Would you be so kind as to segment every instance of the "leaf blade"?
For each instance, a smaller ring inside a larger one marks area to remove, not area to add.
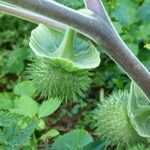
[[[56,111],[59,107],[61,105],[61,101],[59,99],[55,98],[52,98],[48,100],[43,102],[40,106],[38,110],[38,114],[39,118],[46,117],[50,115]]]

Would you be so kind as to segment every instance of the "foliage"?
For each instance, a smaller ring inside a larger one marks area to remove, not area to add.
[[[57,110],[61,103],[61,101],[56,98],[54,99],[52,98],[48,100],[44,101],[40,104],[34,100],[31,96],[34,93],[28,92],[26,88],[31,87],[33,87],[30,81],[24,81],[22,82],[17,84],[14,88],[15,94],[17,94],[10,97],[8,93],[1,93],[0,99],[1,103],[0,114],[0,140],[1,148],[6,149],[6,148],[11,149],[16,149],[23,145],[26,145],[27,142],[31,148],[31,146],[30,137],[32,142],[32,140],[31,136],[35,131],[35,129],[40,130],[46,129],[45,128],[45,121],[42,119],[50,115]],[[57,136],[58,134],[57,130],[52,129],[48,132],[43,134],[39,139],[40,140],[44,140],[45,138]]]
[[[11,112],[19,114],[26,116],[32,117],[36,115],[34,114],[36,114],[38,109],[38,105],[31,97],[24,95],[22,95],[22,96],[16,99],[15,99],[14,103],[14,107],[15,108],[11,109]]]
[[[29,45],[33,51],[37,56],[49,58],[50,61],[61,68],[68,71],[74,71],[82,69],[90,69],[95,68],[99,66],[100,60],[99,54],[97,50],[93,44],[82,40],[76,37],[76,41],[75,38],[75,30],[70,28],[68,28],[63,38],[62,34],[51,29],[52,30],[48,29],[45,25],[40,24],[37,28],[32,31]],[[76,47],[74,49],[74,43]]]
[[[21,145],[28,141],[30,137],[34,131],[36,126],[36,122],[32,121],[33,122],[28,122],[30,123],[26,126],[28,127],[22,128],[20,128],[16,127],[16,124],[9,126],[9,128],[4,129],[4,133],[6,136],[7,144],[12,146],[12,147],[14,146]]]
[[[132,82],[129,100],[128,105],[128,113],[132,124],[135,128],[138,133],[143,137],[150,137],[150,127],[149,129],[150,123],[150,104],[148,99],[145,95],[134,82],[133,84]]]
[[[150,20],[150,16],[149,18],[150,13],[150,9],[149,11],[150,5],[150,1],[149,0],[145,0],[141,6],[138,10],[137,14],[139,18],[140,19],[144,21],[145,22],[149,22]]]
[[[9,146],[13,148],[14,147],[19,147],[23,144],[28,141],[31,135],[34,131],[36,126],[36,120],[33,119],[31,120],[22,116],[14,114],[10,112],[6,111],[0,111],[0,129],[1,127],[0,134],[0,142],[2,147],[6,147]],[[23,124],[19,124],[19,121],[23,121],[26,125],[27,126],[23,127]]]
[[[84,147],[85,150],[103,150],[105,148],[106,144],[106,142],[100,140],[96,140],[98,141],[95,141],[91,143]]]
[[[99,65],[100,61],[99,53],[93,44],[91,42],[90,44],[76,37],[76,41],[74,36],[75,30],[68,28],[63,39],[62,35],[54,30],[51,30],[44,26],[45,25],[40,24],[37,28],[33,30],[31,35],[30,42],[30,46],[34,53],[36,54],[37,60],[30,65],[31,66],[28,70],[30,79],[33,80],[33,84],[34,84],[38,94],[42,93],[41,94],[42,97],[60,97],[61,99],[70,100],[70,99],[77,100],[78,95],[82,97],[84,96],[83,92],[85,92],[91,83],[90,74],[88,70],[96,67]],[[74,47],[74,43],[76,46],[76,50],[81,52],[75,52]],[[45,86],[42,85],[45,84]]]
[[[42,135],[42,136],[38,139],[43,141],[46,140],[48,138],[52,138],[58,136],[59,134],[59,132],[57,130],[53,129],[52,129],[48,131]]]
[[[8,73],[15,73],[17,74],[24,70],[25,65],[24,62],[24,61],[29,55],[28,40],[29,42],[28,36],[30,35],[30,31],[35,25],[26,22],[19,19],[13,18],[9,16],[5,15],[2,15],[0,18],[0,25],[1,23],[0,30],[1,35],[0,38],[0,45],[1,49],[0,51],[1,57],[0,61],[3,63],[0,63],[1,65],[0,74],[2,75]]]
[[[126,147],[127,145],[131,145],[136,144],[136,143],[141,141],[142,140],[135,130],[131,124],[127,114],[127,109],[128,93],[126,92],[121,92],[121,91],[117,93],[114,93],[106,99],[104,101],[102,104],[98,105],[98,107],[96,111],[97,129],[96,131],[99,137],[101,137],[105,140],[112,146],[116,145],[121,148],[122,147]]]
[[[71,7],[75,9],[78,9],[84,6],[84,4],[82,0],[76,0],[72,1],[68,0],[56,0],[56,1],[65,5],[66,6]]]
[[[33,96],[35,92],[35,89],[32,83],[33,82],[28,81],[24,81],[20,83],[18,83],[14,88],[14,92],[13,90],[14,94],[19,95]]]
[[[16,150],[21,148],[38,149],[38,145],[42,143],[50,144],[54,142],[52,148],[55,150],[66,149],[67,145],[72,150],[72,146],[75,149],[100,150],[105,148],[109,145],[119,146],[125,146],[135,143],[128,149],[142,150],[149,149],[149,143],[145,137],[149,137],[149,121],[150,111],[146,98],[136,85],[132,83],[130,93],[125,92],[113,93],[108,99],[103,99],[103,95],[110,94],[112,91],[128,89],[130,83],[128,78],[122,70],[114,64],[114,63],[109,57],[105,55],[100,47],[95,47],[91,42],[78,38],[75,35],[72,50],[77,55],[80,49],[84,51],[78,56],[77,61],[72,60],[69,58],[60,60],[59,64],[65,71],[51,65],[48,58],[52,56],[54,51],[58,49],[63,40],[64,35],[56,31],[40,25],[35,29],[35,25],[19,19],[2,14],[0,14],[0,93],[0,149],[12,149]],[[150,71],[150,39],[150,0],[117,0],[113,1],[107,0],[103,0],[104,3],[116,29],[131,50]],[[55,0],[75,9],[84,8],[83,0]],[[47,81],[49,75],[45,78],[46,70],[49,66],[49,73],[55,73],[56,81],[50,86]],[[33,30],[30,41],[30,46],[35,53],[43,57],[49,55],[47,59],[33,59],[34,56],[28,45],[31,30]],[[85,128],[93,135],[94,139],[84,130],[77,129],[56,138],[55,143],[54,138],[63,133],[75,127]],[[99,54],[90,55],[90,52],[97,51],[101,52],[101,66],[91,71],[91,68],[97,67],[99,63]],[[67,99],[79,99],[75,104],[67,100],[68,104],[62,104],[62,100],[66,97],[70,97]],[[34,84],[24,78],[29,71],[31,75],[30,79],[34,79]],[[97,111],[97,119],[93,119],[93,111],[98,103]],[[97,134],[100,134],[100,140],[94,141],[97,136],[93,131],[97,125]],[[80,70],[67,74],[69,67],[79,69]],[[62,124],[67,121],[65,114],[71,117],[66,126]],[[35,63],[29,66],[32,68],[26,71],[27,65],[32,63],[32,59]],[[86,56],[88,61],[82,61],[85,56],[87,48],[89,50]],[[89,60],[91,56],[97,56],[94,62]],[[52,94],[47,94],[47,87],[50,87]],[[74,78],[72,81],[68,87],[68,78]],[[37,73],[39,70],[41,73],[40,77],[37,77]],[[77,125],[71,127],[70,123],[75,124],[77,121]],[[89,88],[89,86],[93,79],[93,85]],[[141,140],[144,144],[137,144]],[[56,127],[54,122],[59,123]],[[49,95],[48,99],[43,98]],[[54,64],[58,60],[53,60]],[[80,99],[83,95],[82,102]],[[98,92],[102,90],[104,93]],[[103,102],[99,104],[99,100]],[[84,71],[85,68],[89,70]],[[101,141],[103,139],[108,141]],[[37,89],[39,90],[36,94]]]
[[[93,140],[90,134],[89,135],[86,131],[77,129],[75,130],[73,130],[66,134],[62,136],[59,136],[55,141],[52,147],[52,150],[61,150],[59,149],[64,150],[83,150],[84,147],[88,144],[92,142]]]
[[[10,94],[6,93],[0,93],[0,109],[6,110],[10,110],[8,109],[13,108],[13,102],[12,102]]]
[[[10,126],[16,122],[19,121],[20,117],[19,116],[6,111],[5,113],[5,111],[1,111],[0,114],[0,125],[5,127],[9,127]]]
[[[38,114],[39,118],[46,117],[50,115],[56,111],[59,107],[61,103],[62,102],[58,99],[56,98],[52,98],[46,101],[43,101],[38,110]]]

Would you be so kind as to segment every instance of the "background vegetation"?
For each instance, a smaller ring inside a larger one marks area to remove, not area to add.
[[[28,45],[29,41],[30,34],[32,29],[34,29],[37,25],[31,23],[17,18],[0,13],[0,109],[3,100],[7,98],[14,99],[19,95],[23,93],[34,91],[33,87],[29,85],[24,83],[25,78],[26,74],[26,69],[29,59],[33,57],[33,55]],[[94,136],[95,121],[96,120],[92,119],[93,111],[96,106],[97,102],[102,100],[104,95],[106,96],[115,90],[124,89],[129,89],[130,80],[119,67],[117,67],[115,63],[99,48],[99,50],[101,53],[101,66],[93,71],[94,74],[92,86],[87,93],[86,98],[78,103],[68,103],[67,105],[63,105],[55,114],[47,118],[46,119],[46,130],[53,128],[57,129],[61,132],[67,132],[76,127],[83,128],[90,132]],[[117,30],[123,39],[136,56],[140,59],[145,66],[150,70],[150,0],[103,0],[109,14]],[[84,7],[83,0],[57,0],[57,1],[75,9],[79,9]],[[39,142],[41,145],[49,143],[49,140],[45,140],[45,142]],[[41,133],[39,132],[35,133],[35,137],[40,137]],[[42,100],[37,97],[35,98],[40,104]],[[20,90],[18,95],[17,87]]]

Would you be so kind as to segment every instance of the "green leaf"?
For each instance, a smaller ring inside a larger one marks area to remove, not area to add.
[[[68,0],[56,0],[56,1],[65,5],[66,6],[71,7],[76,9],[80,8],[84,6],[84,4],[83,0],[72,0],[74,1]]]
[[[144,48],[148,48],[146,49],[150,50],[150,44],[146,44],[145,43]]]
[[[4,13],[0,13],[0,20],[4,15]]]
[[[42,136],[38,139],[43,141],[46,140],[48,138],[52,138],[58,136],[59,134],[59,133],[56,129],[52,129],[48,131],[42,135]]]
[[[29,44],[34,53],[38,56],[49,58],[49,60],[60,65],[61,65],[61,67],[71,70],[72,69],[73,71],[81,69],[89,69],[97,67],[100,63],[100,55],[96,48],[95,47],[91,42],[89,43],[80,39],[76,37],[76,39],[74,43],[74,50],[73,50],[68,47],[69,48],[64,50],[66,51],[65,55],[62,55],[63,51],[61,50],[59,46],[68,39],[65,39],[68,33],[69,36],[69,32],[67,30],[65,38],[63,40],[63,35],[60,33],[51,29],[49,29],[45,26],[41,24],[37,27],[37,28],[33,30],[31,36],[30,40],[30,44]],[[68,54],[71,53],[71,56],[66,56],[66,54],[70,55]],[[70,44],[69,41],[68,44]]]
[[[14,123],[18,122],[20,118],[21,117],[15,114],[9,113],[11,112],[4,111],[0,111],[0,126],[6,127],[10,126]]]
[[[3,131],[0,130],[0,144],[3,143],[7,142],[6,141],[5,135]]]
[[[149,0],[145,0],[141,6],[138,10],[137,15],[137,17],[145,22],[149,23],[150,19],[150,1]]]
[[[137,3],[134,2],[130,0],[116,0],[117,7],[115,9],[112,13],[112,17],[114,17],[117,21],[125,26],[126,25],[131,24],[136,21],[136,11],[138,7]]]
[[[150,70],[150,60],[147,60],[142,62],[147,69]]]
[[[135,55],[138,55],[139,51],[139,49],[138,44],[132,43],[127,43],[127,45]]]
[[[140,136],[141,135],[143,137],[150,137],[150,102],[149,100],[141,90],[136,84],[132,82],[131,86],[129,99],[128,102],[128,114],[131,122],[133,126]]]
[[[11,112],[19,114],[30,117],[34,117],[37,113],[38,109],[38,103],[30,97],[25,95],[24,95],[19,98],[15,100],[15,104],[14,109],[10,109]]]
[[[86,146],[85,146],[84,150],[104,150],[105,146],[106,146],[106,142],[100,140],[96,140],[98,141],[95,141],[91,143]]]
[[[11,126],[8,128],[7,128],[4,130],[7,141],[9,145],[13,145],[12,146],[25,144],[27,142],[34,131],[37,125],[37,122],[33,120],[34,121],[29,122],[27,127],[22,129],[23,128],[21,128],[17,126],[15,125],[17,124],[12,124],[12,126]]]
[[[13,101],[11,99],[10,94],[6,93],[0,93],[0,109],[6,110],[10,110],[8,109],[13,108]]]
[[[59,45],[61,42],[63,38],[63,34],[60,33],[55,30],[50,29],[45,26],[41,24],[39,26],[32,31],[30,39],[30,46],[33,51],[36,55],[44,56],[48,56],[52,54],[51,53],[55,51],[55,50]]]
[[[16,86],[15,84],[14,91],[14,93],[17,95],[22,95],[33,96],[34,92],[35,94],[35,89],[31,81],[24,81],[20,83],[19,82]]]
[[[148,23],[144,23],[146,24],[142,24],[139,28],[139,32],[138,36],[143,40],[149,40],[150,38],[150,24]]]
[[[46,117],[50,115],[56,111],[60,106],[61,105],[61,101],[57,98],[52,98],[48,100],[43,102],[40,106],[38,110],[38,114],[39,118]]]
[[[36,129],[40,131],[41,130],[45,129],[46,125],[45,126],[45,121],[43,119],[39,119],[37,128]]]
[[[4,145],[1,145],[0,149],[3,150],[20,150],[20,147],[16,146],[12,146],[7,144],[2,144]]]
[[[123,33],[123,32],[121,24],[120,24],[117,22],[113,22],[113,24],[119,34]]]
[[[93,140],[90,134],[84,130],[80,129],[75,129],[77,130],[70,131],[69,133],[62,135],[64,136],[59,136],[55,141],[52,147],[52,150],[83,150],[84,146],[85,146],[93,141]]]
[[[24,68],[24,61],[27,57],[28,55],[28,51],[27,53],[26,49],[18,48],[14,50],[13,50],[9,57],[9,58],[6,63],[6,66],[9,72],[13,73],[17,73],[22,71]]]

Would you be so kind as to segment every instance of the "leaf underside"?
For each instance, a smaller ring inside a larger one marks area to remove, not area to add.
[[[37,56],[49,58],[52,62],[56,63],[61,64],[68,69],[76,70],[83,69],[89,69],[96,68],[100,63],[100,55],[96,48],[95,47],[91,42],[87,42],[79,38],[75,37],[74,44],[73,56],[70,58],[61,57],[58,47],[60,46],[62,41],[63,41],[63,34],[59,32],[52,29],[49,29],[45,26],[41,24],[37,27],[37,28],[33,30],[31,35],[30,42],[30,46],[33,51]],[[68,52],[69,54],[69,51],[73,51],[69,49]]]
[[[150,137],[150,103],[146,96],[145,95],[135,83],[132,83],[131,86],[129,99],[128,104],[128,114],[130,118],[130,120],[133,126],[138,133],[143,137]]]

